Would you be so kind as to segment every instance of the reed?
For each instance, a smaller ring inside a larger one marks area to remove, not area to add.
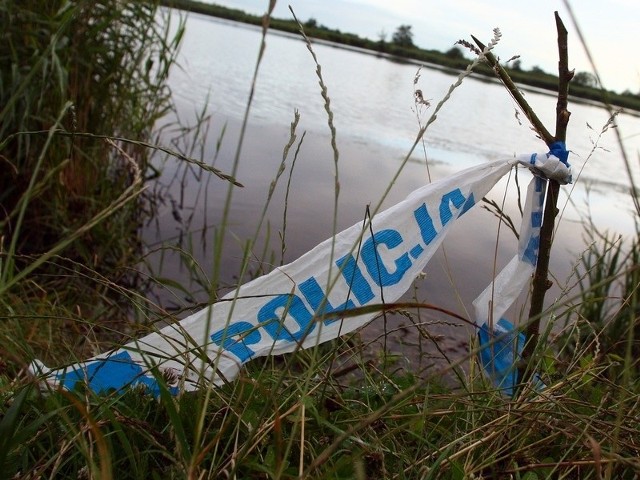
[[[150,197],[145,191],[144,180],[153,173],[150,162],[152,151],[145,143],[154,142],[153,125],[173,107],[166,79],[181,40],[182,26],[178,25],[173,34],[167,23],[157,21],[162,13],[154,2],[84,1],[70,3],[62,1],[42,2],[28,0],[23,2],[0,1],[4,40],[0,49],[0,153],[5,173],[0,179],[1,228],[0,247],[0,299],[4,329],[22,331],[27,318],[52,335],[50,344],[37,345],[37,350],[60,360],[55,338],[70,339],[69,345],[79,353],[89,351],[95,338],[121,339],[121,331],[132,316],[131,308],[122,293],[140,280],[132,266],[140,256],[139,225],[152,213]],[[17,354],[9,342],[3,342],[3,358],[11,358]],[[68,319],[57,318],[66,307]],[[90,336],[79,343],[76,338]]]
[[[154,3],[106,1],[100,2],[36,2],[0,2],[0,11],[6,40],[0,48],[2,87],[0,91],[0,137],[5,174],[0,181],[0,199],[4,212],[0,220],[4,257],[2,279],[5,283],[35,257],[43,254],[91,221],[101,210],[117,201],[122,192],[135,184],[138,175],[148,176],[150,150],[135,143],[116,142],[118,149],[105,142],[105,137],[152,141],[152,125],[172,107],[166,79],[180,40],[181,26],[172,38],[168,30],[155,20],[160,11]],[[107,277],[126,283],[134,280],[125,268],[137,252],[137,229],[144,216],[145,196],[139,191],[135,200],[125,202],[111,215],[80,234],[64,248],[65,257]],[[103,138],[86,137],[83,132],[90,132]],[[42,274],[52,270],[42,265]]]

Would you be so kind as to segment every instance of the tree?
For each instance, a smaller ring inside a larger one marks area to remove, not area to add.
[[[387,33],[383,30],[381,30],[378,34],[378,39],[377,46],[378,50],[382,52],[386,50],[385,46],[387,37]]]
[[[392,37],[392,43],[399,46],[404,47],[414,47],[413,40],[413,32],[411,31],[412,27],[411,25],[400,25],[395,32]]]
[[[465,59],[464,54],[462,50],[460,48],[456,47],[452,47],[452,48],[448,50],[445,54],[447,57],[454,59]]]
[[[572,80],[574,84],[583,86],[587,87],[596,88],[598,87],[598,82],[596,76],[588,72],[579,72],[574,75],[573,80]]]

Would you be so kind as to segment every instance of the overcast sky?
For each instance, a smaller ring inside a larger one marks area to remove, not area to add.
[[[322,25],[377,40],[384,31],[388,40],[400,24],[412,25],[415,44],[422,48],[446,51],[459,39],[470,39],[470,33],[487,42],[491,37],[493,27],[499,27],[503,35],[495,53],[504,60],[520,54],[524,69],[537,66],[550,73],[557,73],[557,53],[556,32],[553,13],[557,9],[569,32],[569,66],[579,71],[592,71],[564,3],[560,0],[515,1],[511,0],[453,0],[446,2],[439,0],[278,0],[274,14],[278,18],[291,18],[290,4],[300,21],[305,21],[312,17]],[[573,0],[570,4],[593,56],[605,87],[620,92],[628,89],[635,93],[640,92],[640,56],[637,45],[640,35],[640,0]],[[268,0],[200,0],[240,9],[253,14],[262,14],[267,10]]]

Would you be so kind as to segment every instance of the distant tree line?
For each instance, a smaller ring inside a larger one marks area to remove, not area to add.
[[[351,33],[347,33],[319,24],[315,18],[309,18],[303,25],[306,33],[309,37],[374,51],[393,56],[441,66],[458,70],[465,69],[470,62],[460,48],[454,46],[446,52],[419,48],[414,44],[412,26],[405,24],[398,26],[388,42],[386,32],[380,32],[376,41]],[[622,94],[602,89],[595,76],[587,72],[578,72],[570,84],[570,94],[579,97],[600,102],[604,101],[623,107],[640,111],[640,96],[627,90]],[[252,15],[240,10],[189,0],[159,0],[162,5],[185,10],[256,25],[262,25],[262,16]],[[557,76],[545,72],[536,65],[527,71],[523,70],[521,60],[517,59],[504,66],[515,82],[547,90],[556,91],[558,82]],[[272,29],[293,33],[298,33],[300,29],[296,21],[272,18],[270,24]],[[488,65],[483,63],[474,68],[476,73],[494,77],[494,72]]]

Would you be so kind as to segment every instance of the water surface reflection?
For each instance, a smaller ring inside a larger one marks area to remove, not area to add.
[[[238,277],[246,239],[254,237],[271,183],[277,173],[295,109],[301,117],[297,130],[298,140],[305,134],[292,174],[293,147],[254,248],[251,275],[260,271],[260,261],[288,263],[333,234],[335,171],[326,115],[312,58],[301,40],[271,34],[256,87],[254,101],[236,177],[245,186],[233,192],[219,281],[230,286],[249,279]],[[412,145],[420,123],[426,121],[431,112],[418,110],[413,102],[413,84],[417,67],[319,44],[316,51],[329,92],[338,134],[340,191],[336,223],[338,231],[362,220],[367,206],[375,206],[386,191]],[[258,29],[194,15],[188,18],[181,62],[185,67],[172,73],[171,83],[182,119],[190,119],[205,102],[213,118],[203,158],[227,173],[231,171],[260,41]],[[382,206],[392,205],[428,181],[426,164],[434,180],[483,162],[545,147],[515,113],[513,102],[500,85],[469,79],[456,91],[427,132],[424,147],[420,145],[393,184]],[[625,190],[628,182],[613,135],[606,135],[592,155],[593,141],[608,117],[604,109],[572,103],[572,118],[568,132],[577,187],[563,189],[563,219],[556,234],[551,269],[556,282],[547,295],[547,304],[561,296],[565,286],[576,282],[568,277],[584,245],[579,220],[588,211],[598,226],[628,234],[634,231],[629,198]],[[458,224],[407,298],[434,304],[470,318],[471,302],[516,251],[516,239],[490,212],[476,207]],[[156,222],[143,232],[150,245],[181,239],[207,276],[213,272],[214,229],[220,223],[228,185],[218,179],[200,180],[169,161],[160,183],[174,201],[167,201]],[[424,349],[414,347],[424,341],[406,317],[396,316],[385,325],[394,332],[388,338],[387,348],[405,354],[413,366],[426,366],[433,361],[417,354]],[[442,335],[442,347],[454,356],[463,354],[472,329],[439,314],[422,312],[420,321],[436,322],[427,328],[434,335]],[[418,85],[427,98],[440,99],[455,79],[441,70],[421,69]],[[154,257],[159,274],[184,283],[187,277],[183,259],[172,251]],[[519,218],[514,178],[501,182],[490,195],[511,217]],[[161,303],[180,307],[209,299],[207,291],[192,282],[189,297],[167,290],[157,290]],[[554,123],[555,99],[530,91],[526,96],[548,126]],[[626,136],[640,132],[640,119],[624,114],[619,119]],[[364,330],[364,338],[372,340],[380,335],[383,321],[375,321]],[[284,256],[282,245],[286,188],[289,175],[292,183],[288,194]],[[629,137],[630,152],[640,149],[640,136]],[[511,311],[513,318],[521,315],[521,304]],[[524,186],[530,177],[525,172],[519,180]]]

